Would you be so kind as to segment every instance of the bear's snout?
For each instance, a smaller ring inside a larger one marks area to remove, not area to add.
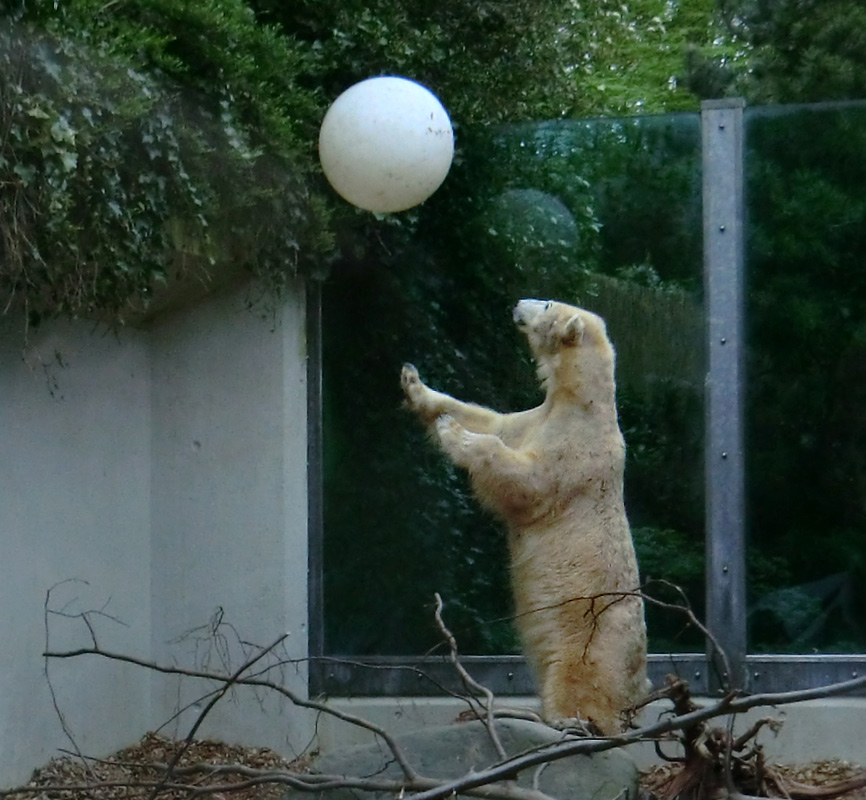
[[[513,311],[513,318],[515,323],[519,326],[527,325],[537,316],[545,310],[549,305],[550,301],[534,299],[521,299],[516,305]]]

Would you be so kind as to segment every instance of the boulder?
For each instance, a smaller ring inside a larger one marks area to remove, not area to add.
[[[458,778],[471,771],[480,771],[500,761],[486,728],[480,721],[425,728],[395,737],[410,764],[424,777],[443,779]],[[638,796],[638,771],[632,758],[619,748],[600,753],[573,756],[550,763],[538,774],[538,789],[554,799],[567,800],[586,798],[629,800]],[[313,765],[312,771],[321,774],[347,776],[366,776],[398,779],[403,775],[384,742],[371,745],[350,747],[323,755]],[[564,734],[543,724],[521,720],[503,719],[496,722],[497,730],[504,748],[511,757],[563,740]],[[394,797],[389,793],[362,793],[355,789],[333,789],[320,795],[327,800],[356,800],[360,797],[379,798]],[[518,784],[531,788],[539,768],[533,767],[519,774]],[[283,800],[309,800],[308,793],[289,791]]]

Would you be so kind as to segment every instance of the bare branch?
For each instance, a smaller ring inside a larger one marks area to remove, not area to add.
[[[294,705],[328,714],[347,723],[369,730],[385,742],[407,779],[412,782],[417,776],[416,771],[411,766],[393,736],[380,726],[361,717],[330,706],[325,702],[304,698],[281,685],[274,682],[258,678],[240,678],[234,681],[233,685],[257,687],[272,690],[284,697]],[[45,658],[63,659],[91,655],[140,666],[164,674],[178,675],[218,682],[228,681],[227,676],[209,671],[171,667],[131,656],[103,650],[99,648],[80,648],[75,650],[62,652],[47,652],[43,654]]]
[[[765,726],[770,728],[773,732],[778,733],[782,724],[781,720],[771,717],[764,717],[757,720],[748,730],[732,741],[732,749],[736,751],[742,749],[748,741],[754,739],[760,730]]]
[[[753,708],[786,704],[850,693],[866,686],[866,676],[818,688],[792,692],[736,697],[730,693],[721,699],[689,713],[668,718],[642,728],[604,739],[584,739],[566,740],[535,752],[510,759],[489,769],[476,772],[448,782],[442,786],[413,796],[413,800],[435,800],[464,792],[468,789],[507,777],[545,762],[551,762],[577,754],[591,754],[654,739],[674,731],[687,729],[699,723],[722,716],[744,712]]]
[[[586,614],[592,618],[592,627],[590,641],[598,625],[598,618],[613,605],[629,597],[637,597],[646,602],[662,609],[686,615],[689,624],[693,625],[709,642],[712,652],[716,653],[723,666],[723,670],[728,676],[732,675],[729,658],[711,631],[700,621],[691,608],[687,597],[680,587],[664,579],[653,579],[648,585],[654,584],[668,588],[678,594],[682,601],[681,605],[660,600],[645,592],[646,586],[633,591],[620,591],[604,592],[589,596],[575,596],[556,603],[535,607],[520,614],[488,620],[489,623],[512,621],[540,612],[556,609],[576,603],[589,602],[590,606]],[[735,687],[726,686],[728,682],[723,674],[718,677],[726,691]],[[599,610],[596,609],[596,603],[606,599],[611,601]]]
[[[349,778],[341,778],[342,784],[361,789],[414,792],[413,800],[434,800],[460,793],[478,796],[530,800],[529,790],[507,785],[489,786],[497,782],[509,780],[522,771],[574,755],[595,753],[658,738],[677,730],[683,730],[716,717],[743,712],[758,707],[775,706],[850,693],[866,686],[866,676],[814,689],[738,697],[730,693],[716,702],[690,712],[663,719],[653,724],[612,737],[601,739],[569,739],[531,752],[507,759],[487,769],[475,772],[450,781],[437,781],[420,778],[407,763],[398,745],[386,731],[364,719],[329,706],[323,702],[304,699],[282,686],[262,679],[238,677],[233,685],[249,685],[272,689],[299,706],[316,710],[372,731],[385,741],[404,773],[404,781],[378,782],[374,788],[368,781],[363,787]],[[58,659],[92,655],[139,665],[159,672],[225,682],[227,677],[215,673],[163,666],[132,657],[91,648],[64,652],[45,652],[45,657]],[[322,786],[317,780],[310,790],[321,790]]]
[[[733,674],[728,656],[712,633],[695,615],[682,588],[664,579],[654,579],[651,583],[657,584],[673,590],[682,600],[682,605],[661,601],[644,592],[640,593],[644,601],[662,609],[684,614],[687,618],[690,624],[697,628],[710,645],[712,651],[717,655],[723,666],[724,675],[718,675],[720,683],[726,691],[734,688],[729,685],[729,680],[725,677]]]
[[[149,796],[149,800],[153,800],[159,793],[171,777],[173,770],[190,747],[196,733],[212,709],[238,681],[242,674],[263,658],[288,637],[289,633],[284,633],[271,644],[245,663],[229,677],[223,680],[223,685],[209,700],[196,719],[182,745],[176,752],[173,758],[167,767],[163,781],[154,787]]]
[[[50,676],[49,667],[49,659],[44,656],[43,676],[47,685],[53,708],[60,724],[63,733],[71,745],[81,763],[87,768],[87,761],[80,749],[62,710]],[[53,585],[47,590],[43,606],[43,621],[45,636],[45,648],[47,652],[50,646],[50,633],[49,618],[52,612],[50,606],[52,593],[61,586],[72,583],[90,584],[80,579],[68,579]],[[96,641],[91,625],[85,620],[96,647]]]
[[[81,614],[49,610],[50,591],[45,603],[46,630],[45,669],[48,678],[48,660],[92,655],[168,674],[215,682],[218,687],[202,696],[208,700],[184,741],[167,764],[149,765],[161,771],[157,779],[56,787],[21,787],[0,792],[0,800],[15,795],[31,795],[51,791],[86,791],[94,788],[119,786],[149,790],[151,800],[166,789],[181,791],[191,798],[215,794],[237,792],[262,784],[280,784],[307,792],[320,792],[338,787],[398,794],[418,800],[442,800],[458,794],[501,800],[552,800],[538,789],[541,772],[552,762],[575,755],[597,753],[642,742],[658,742],[676,733],[686,752],[686,767],[694,754],[725,769],[717,789],[730,800],[750,800],[738,790],[751,788],[733,775],[747,760],[764,785],[775,784],[795,797],[799,788],[765,768],[759,747],[743,755],[742,751],[764,725],[774,725],[774,720],[762,719],[738,738],[733,735],[733,715],[755,708],[788,704],[849,693],[866,687],[866,676],[813,689],[748,696],[731,690],[723,697],[700,708],[693,703],[684,680],[671,685],[664,695],[674,703],[673,713],[649,725],[606,738],[569,738],[508,757],[496,730],[493,693],[474,679],[460,662],[456,639],[443,621],[443,599],[436,593],[435,618],[449,649],[450,661],[460,676],[468,694],[464,699],[485,725],[501,761],[491,766],[447,781],[418,775],[391,733],[361,717],[332,707],[324,700],[309,699],[291,691],[281,682],[270,678],[273,669],[303,661],[280,660],[252,669],[285,640],[287,633],[260,650],[231,674],[199,668],[188,669],[169,666],[101,649],[87,614],[103,614],[106,608]],[[179,763],[207,715],[230,690],[240,686],[273,691],[296,706],[318,712],[370,731],[385,743],[403,775],[394,778],[327,775],[258,769],[235,764],[199,764],[180,768]],[[707,637],[729,675],[729,659],[689,607],[657,600],[641,592],[612,592],[592,598],[575,598],[566,602],[591,600],[590,613],[596,616],[626,596],[637,596],[662,608],[682,613]],[[47,630],[49,613],[85,621],[93,646],[63,652],[50,650]],[[201,775],[204,779],[237,776],[235,783],[196,782],[192,785],[178,782],[179,778]],[[204,629],[214,637],[223,623],[221,611],[207,627],[189,632],[194,637]],[[534,769],[532,788],[523,788],[516,783],[517,775]],[[727,728],[708,729],[704,724],[712,719],[727,716]],[[84,760],[58,709],[61,722],[79,758]],[[857,777],[848,782],[854,789],[866,785],[866,777]],[[665,581],[657,581],[683,596],[680,589]],[[242,642],[246,656],[252,645]],[[595,607],[605,597],[611,603]]]
[[[494,712],[494,695],[488,688],[480,684],[468,673],[459,660],[456,640],[445,624],[442,617],[443,602],[438,592],[435,595],[435,619],[440,630],[448,643],[451,663],[456,669],[468,691],[471,705],[474,698],[472,692],[483,694],[485,698],[484,711],[484,717],[476,710],[477,717],[483,720],[491,740],[500,758],[505,760],[508,756],[497,733]]]

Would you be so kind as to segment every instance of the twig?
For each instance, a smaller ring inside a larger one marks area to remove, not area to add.
[[[327,714],[347,723],[366,729],[378,736],[385,742],[407,779],[411,781],[418,777],[416,771],[408,762],[404,754],[392,735],[382,727],[361,717],[330,706],[324,702],[304,698],[279,684],[259,678],[239,678],[234,682],[234,686],[248,686],[269,689],[281,695],[298,707],[306,708]],[[225,675],[208,671],[166,666],[135,657],[103,650],[99,648],[80,648],[72,651],[56,652],[47,652],[42,655],[47,658],[64,659],[92,655],[139,666],[164,674],[177,675],[222,682],[228,680]]]
[[[274,642],[244,664],[230,676],[223,680],[223,685],[210,699],[201,711],[182,744],[177,750],[169,764],[162,780],[154,787],[149,796],[148,800],[154,800],[171,777],[173,770],[190,747],[196,733],[212,709],[239,680],[241,675],[269,653],[288,637],[289,633],[283,633]]]
[[[682,605],[659,600],[644,592],[639,593],[644,601],[662,609],[681,613],[686,615],[690,624],[696,628],[710,644],[711,649],[718,657],[722,664],[724,675],[719,676],[721,687],[727,691],[733,688],[730,684],[730,678],[733,674],[728,656],[712,633],[695,615],[682,588],[664,579],[655,579],[651,582],[668,588],[676,592],[683,601]]]
[[[724,744],[724,754],[723,758],[724,770],[724,775],[727,791],[732,794],[736,792],[736,788],[734,782],[732,766],[734,754],[734,728],[735,716],[732,714],[727,717],[726,734],[723,740]]]
[[[49,661],[48,656],[44,657],[43,675],[48,688],[53,708],[57,717],[64,735],[70,743],[78,758],[92,777],[93,774],[84,755],[81,751],[61,708],[49,672]],[[43,608],[43,620],[45,635],[45,648],[48,652],[50,645],[50,634],[49,617],[51,613],[50,604],[52,592],[63,585],[71,583],[79,583],[89,585],[85,580],[71,578],[59,582],[50,587],[46,593]],[[88,629],[93,633],[91,626],[88,621]],[[96,641],[94,636],[94,646],[96,646]]]
[[[742,749],[748,741],[752,740],[764,726],[769,727],[774,733],[778,733],[782,724],[780,720],[772,717],[764,717],[759,719],[745,732],[732,742],[732,750],[737,751]]]
[[[488,784],[509,779],[527,769],[574,755],[600,752],[662,736],[726,714],[740,713],[756,707],[781,705],[849,693],[866,686],[866,676],[814,689],[739,697],[731,694],[705,707],[606,739],[566,740],[530,753],[511,758],[489,768],[448,781],[430,781],[420,778],[410,767],[404,781],[395,781],[381,791],[414,791],[413,800],[435,800],[460,793],[491,797],[501,797],[529,799],[528,791],[507,785],[495,789]],[[251,685],[272,689],[299,706],[318,710],[372,731],[384,738],[402,769],[406,763],[404,756],[390,735],[375,724],[317,701],[302,698],[283,687],[268,681],[241,677],[235,681],[235,685]],[[162,673],[186,675],[209,680],[226,681],[226,677],[214,673],[163,666],[132,657],[88,648],[73,651],[44,653],[46,658],[70,658],[85,655],[94,655],[146,667]],[[359,786],[352,784],[356,788],[371,788],[370,784]]]
[[[568,739],[508,757],[495,730],[494,694],[473,679],[459,661],[456,639],[442,620],[442,598],[436,594],[436,620],[449,646],[451,660],[470,693],[469,703],[476,705],[502,761],[492,766],[448,781],[419,776],[393,737],[381,727],[365,719],[330,706],[325,702],[301,697],[279,683],[265,678],[272,666],[250,673],[251,668],[285,639],[283,635],[229,676],[207,670],[172,667],[101,649],[89,624],[93,646],[59,653],[49,649],[46,629],[46,675],[48,660],[92,655],[144,667],[153,671],[217,682],[220,688],[204,696],[211,697],[182,746],[169,763],[158,781],[98,784],[105,787],[117,785],[150,789],[152,798],[165,789],[178,789],[193,797],[220,792],[226,793],[265,783],[276,783],[316,792],[336,787],[401,794],[416,800],[437,800],[460,794],[503,800],[551,800],[537,789],[538,770],[534,788],[521,788],[514,780],[519,773],[575,755],[596,753],[645,741],[657,740],[676,731],[696,732],[707,720],[764,706],[776,706],[849,693],[866,686],[866,676],[813,689],[745,696],[735,691],[701,709],[688,702],[675,706],[675,713],[653,724],[604,739]],[[181,769],[177,765],[208,712],[235,685],[272,690],[299,707],[314,710],[371,731],[386,744],[403,774],[401,778],[328,776],[256,770],[235,765],[195,765]],[[199,772],[215,775],[236,774],[245,779],[233,784],[189,786],[173,783],[174,778]],[[730,751],[746,744],[764,721],[736,740],[728,735],[726,761],[728,776],[733,766]],[[74,790],[78,787],[47,787],[42,786],[0,791],[0,799],[19,794],[27,795],[55,790]],[[684,608],[643,596],[647,601],[688,614],[692,622],[714,643],[714,639],[688,608]],[[726,793],[731,799],[744,800],[729,780]],[[718,647],[719,659],[727,666],[726,654]],[[482,704],[473,693],[484,695],[487,704]],[[621,597],[629,593],[616,592],[609,595]],[[46,627],[49,601],[46,597]],[[94,784],[78,790],[94,789]],[[483,718],[480,713],[482,705],[486,712]]]
[[[696,628],[707,640],[710,644],[711,651],[717,655],[722,664],[723,671],[729,676],[733,675],[728,657],[716,638],[694,613],[683,590],[675,584],[663,579],[654,579],[651,583],[669,588],[677,593],[683,600],[683,605],[665,602],[647,594],[645,590],[601,592],[590,596],[575,596],[559,602],[535,607],[519,614],[489,619],[488,623],[512,621],[537,613],[555,609],[581,602],[590,602],[590,607],[586,613],[593,616],[593,632],[597,626],[597,618],[612,605],[628,597],[637,597],[646,602],[665,610],[673,611],[686,615],[688,622]],[[599,611],[595,612],[595,602],[606,598],[612,598],[610,603]],[[720,680],[725,690],[730,690],[729,679],[722,675]]]
[[[493,744],[500,758],[504,760],[508,758],[497,731],[494,712],[494,696],[491,690],[477,682],[462,665],[459,659],[456,639],[444,623],[442,616],[443,602],[438,592],[434,594],[436,606],[434,611],[436,623],[448,643],[451,663],[455,668],[470,693],[470,701],[475,699],[471,695],[473,691],[483,694],[486,701],[484,705],[485,712],[484,723]]]

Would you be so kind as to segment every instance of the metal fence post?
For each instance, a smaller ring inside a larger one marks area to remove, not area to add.
[[[704,258],[707,319],[708,372],[706,386],[706,426],[705,463],[707,515],[706,578],[707,582],[707,626],[727,659],[723,658],[710,647],[711,688],[746,688],[745,525],[744,500],[743,394],[744,236],[743,100],[706,101],[702,105]]]

